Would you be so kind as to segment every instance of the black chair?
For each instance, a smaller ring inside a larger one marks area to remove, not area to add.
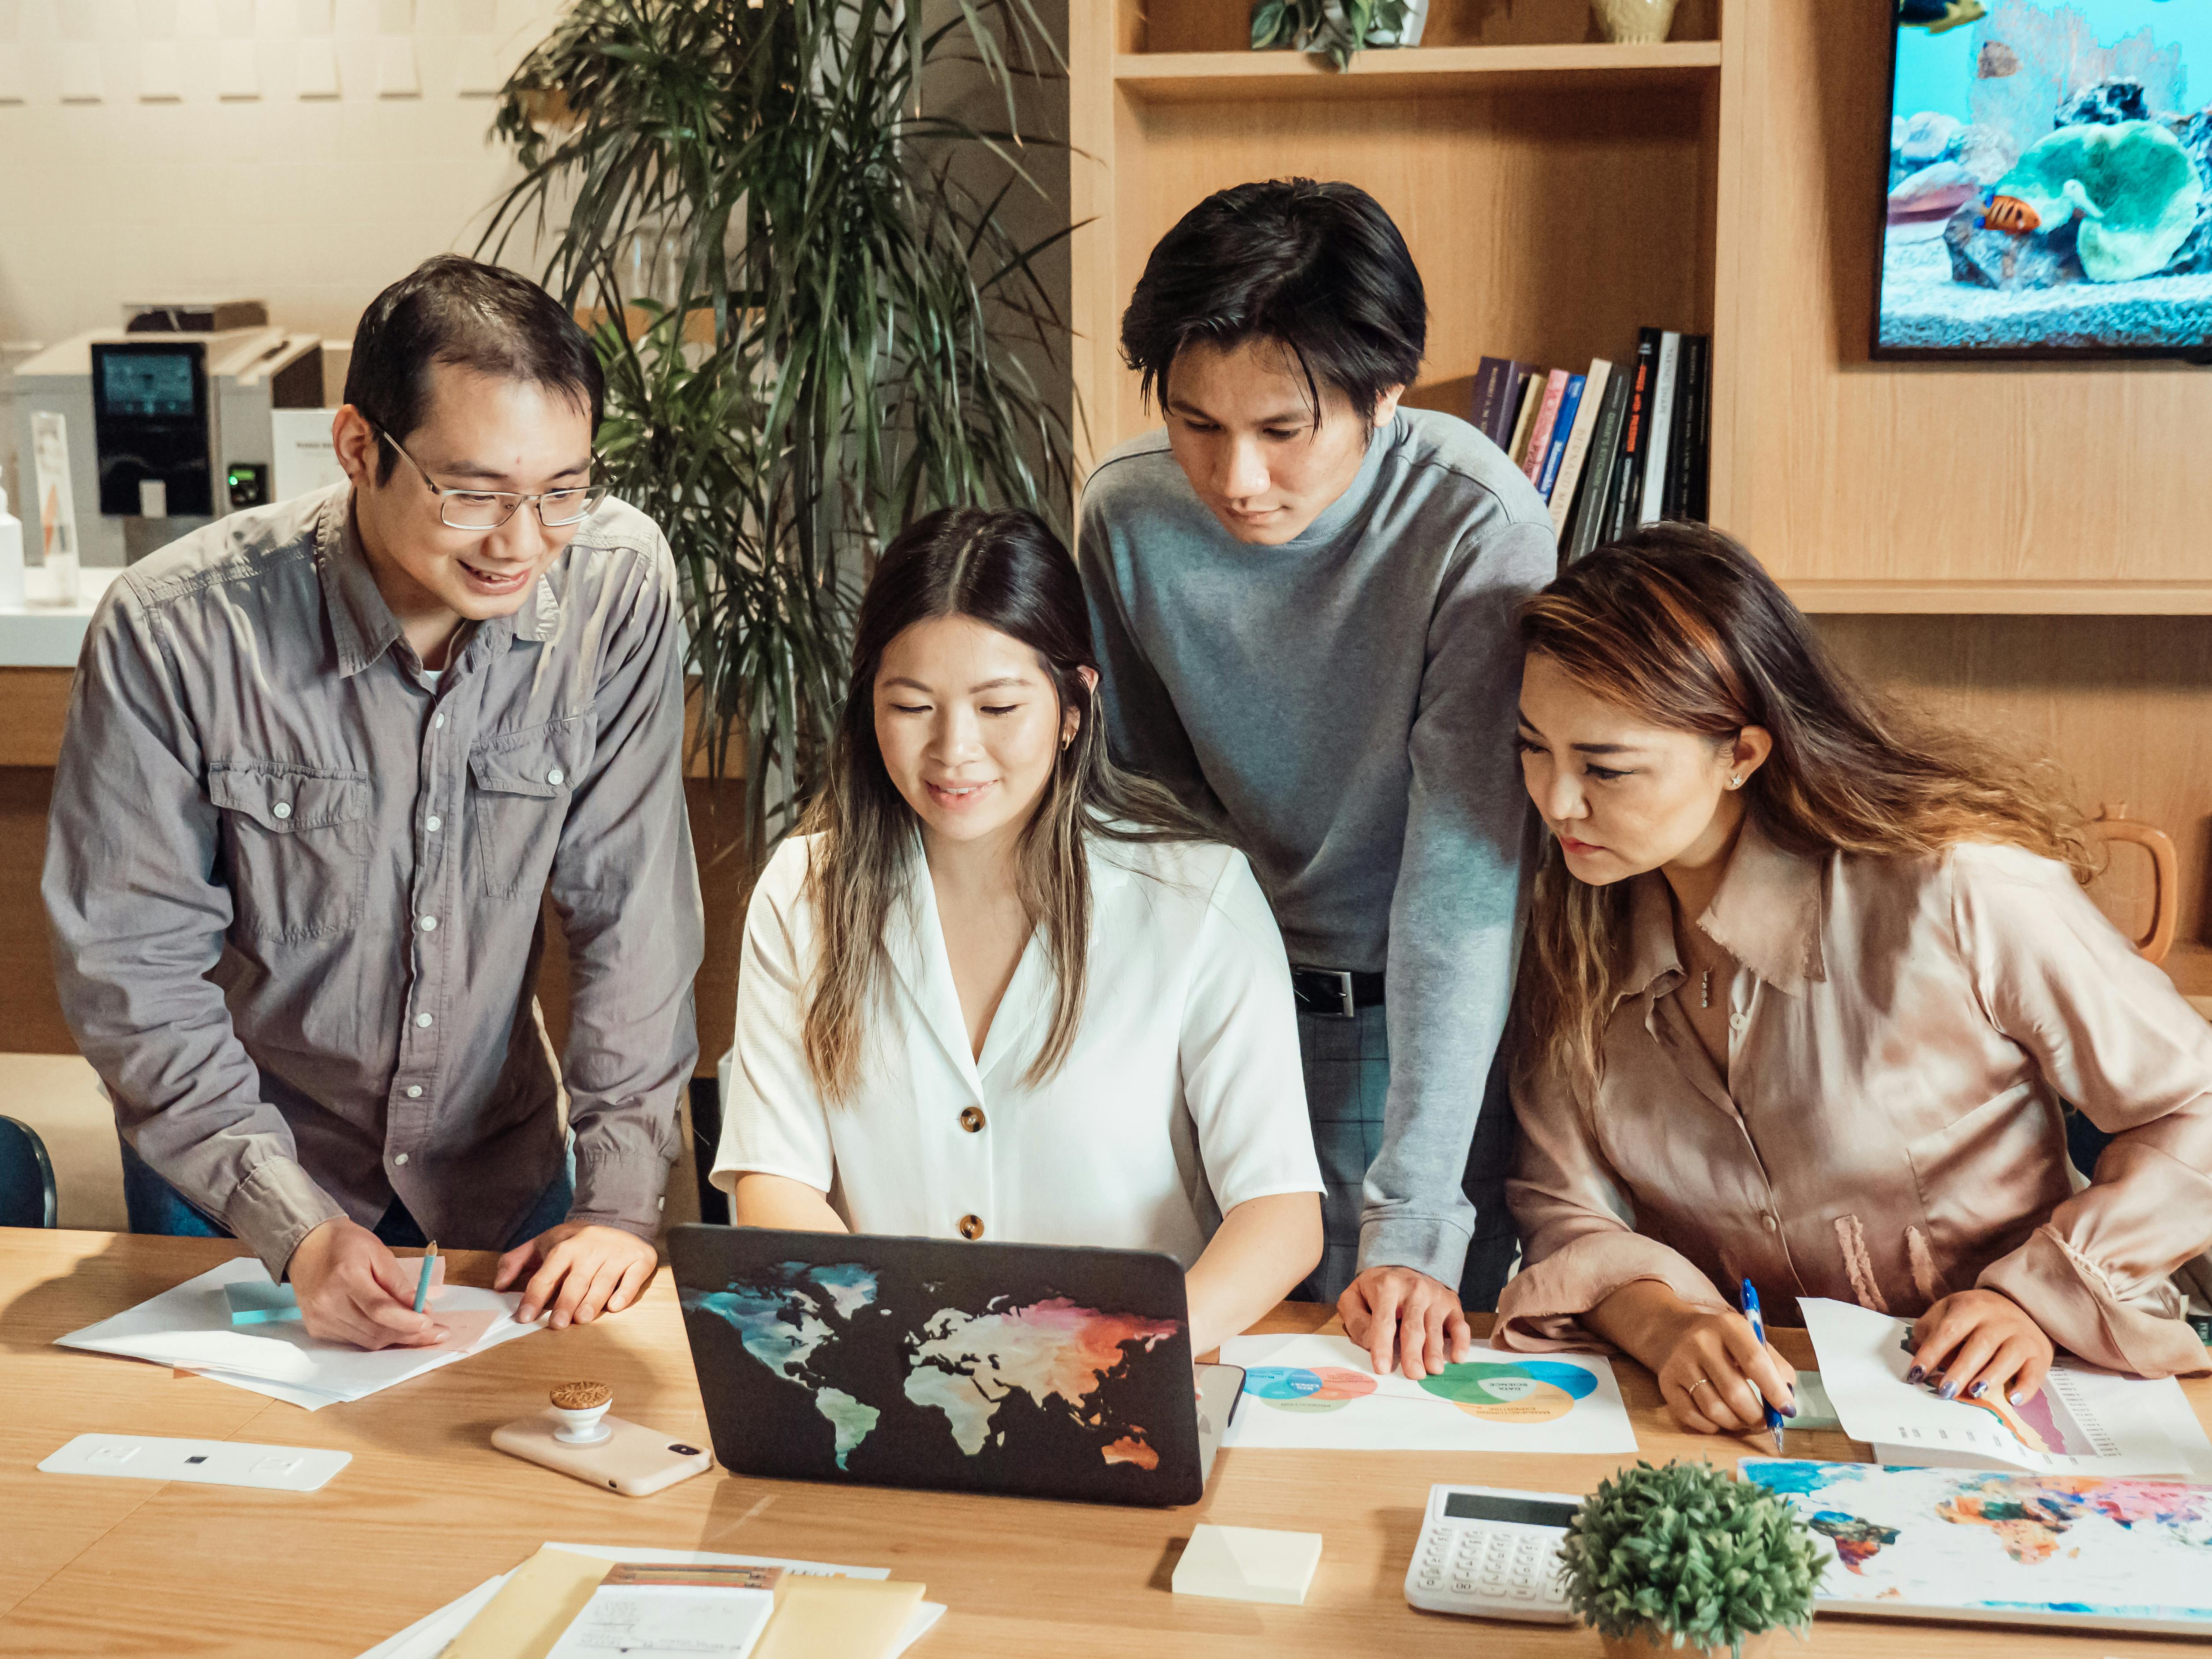
[[[52,1167],[40,1137],[27,1125],[0,1116],[0,1226],[52,1229],[58,1226],[57,1187]]]

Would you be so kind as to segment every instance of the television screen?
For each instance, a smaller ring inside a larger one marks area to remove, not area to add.
[[[2212,359],[2212,0],[1896,0],[1889,166],[1874,348],[1876,356],[2150,356]]]

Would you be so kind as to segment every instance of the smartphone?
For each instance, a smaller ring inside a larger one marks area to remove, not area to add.
[[[493,1431],[492,1443],[496,1449],[574,1477],[593,1486],[636,1498],[649,1495],[714,1467],[711,1453],[682,1440],[610,1414],[600,1420],[610,1434],[594,1443],[578,1445],[562,1443],[555,1435],[562,1420],[550,1407],[536,1414],[502,1425]]]

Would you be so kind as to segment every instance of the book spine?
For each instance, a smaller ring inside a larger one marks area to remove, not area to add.
[[[1610,373],[1590,450],[1584,465],[1584,476],[1565,554],[1569,560],[1583,556],[1598,544],[1609,524],[1621,441],[1632,380],[1632,366]]]
[[[1696,465],[1702,407],[1705,402],[1706,339],[1701,336],[1685,336],[1676,408],[1675,428],[1668,494],[1668,517],[1675,518],[1692,517]]]
[[[1593,361],[1583,383],[1574,423],[1548,496],[1556,541],[1565,547],[1568,523],[1582,475],[1589,463],[1594,440],[1611,389],[1611,364],[1602,358]]]
[[[1616,540],[1632,528],[1641,477],[1639,464],[1646,443],[1652,385],[1661,340],[1660,331],[1647,328],[1639,331],[1637,364],[1626,422],[1620,464],[1616,471],[1614,500],[1604,539]]]
[[[1533,485],[1540,482],[1556,420],[1565,396],[1568,376],[1565,370],[1551,370],[1546,381],[1542,401],[1525,452],[1521,459],[1522,470]]]
[[[1714,368],[1712,337],[1701,337],[1700,349],[1701,381],[1696,433],[1697,442],[1689,514],[1699,522],[1710,522],[1710,464]]]
[[[1650,405],[1649,441],[1645,447],[1638,524],[1656,521],[1664,516],[1663,501],[1667,460],[1671,434],[1674,398],[1679,364],[1680,335],[1669,330],[1662,335]]]
[[[1506,360],[1486,356],[1480,361],[1476,377],[1471,418],[1474,425],[1494,443],[1503,447],[1501,415],[1510,379],[1510,363]]]
[[[1564,460],[1586,393],[1587,376],[1577,374],[1569,377],[1553,428],[1551,438],[1537,485],[1539,493],[1548,504],[1553,495]],[[1557,532],[1557,517],[1554,520],[1555,539]]]
[[[1530,431],[1534,422],[1545,382],[1540,375],[1533,373],[1522,377],[1517,398],[1516,418],[1506,449],[1507,456],[1516,466],[1521,465]]]

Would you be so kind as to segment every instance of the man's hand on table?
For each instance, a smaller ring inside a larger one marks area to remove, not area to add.
[[[505,1291],[526,1273],[531,1273],[514,1317],[526,1324],[547,1313],[550,1327],[559,1329],[573,1322],[589,1322],[603,1311],[617,1313],[635,1301],[659,1267],[654,1246],[618,1228],[570,1220],[564,1222],[501,1257],[494,1288]]]
[[[372,1231],[341,1217],[315,1227],[297,1245],[286,1267],[307,1333],[320,1339],[349,1343],[366,1350],[434,1345],[448,1333],[430,1315],[415,1313],[412,1304],[420,1270],[411,1274]]]
[[[1349,1340],[1367,1349],[1374,1369],[1380,1375],[1399,1368],[1413,1381],[1442,1372],[1449,1363],[1464,1363],[1471,1353],[1472,1334],[1455,1289],[1425,1273],[1405,1267],[1376,1267],[1362,1271],[1341,1295],[1336,1306]]]

